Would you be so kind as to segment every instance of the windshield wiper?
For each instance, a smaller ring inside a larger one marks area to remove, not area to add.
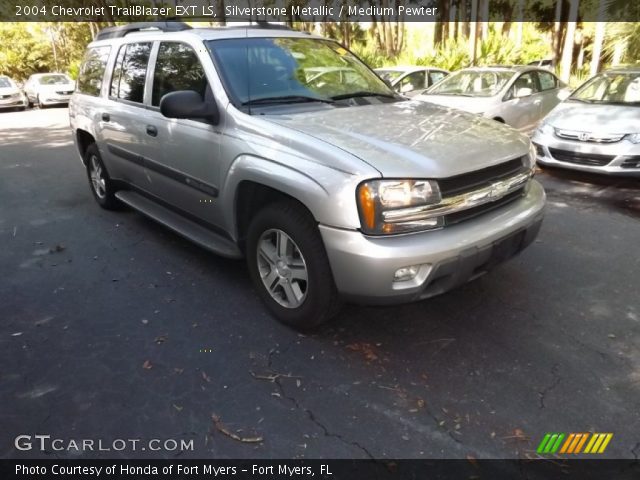
[[[282,104],[289,104],[296,103],[311,102],[334,103],[332,99],[318,97],[299,95],[289,95],[287,96],[278,96],[257,98],[243,102],[242,105],[248,106],[255,105]]]
[[[396,96],[391,94],[387,94],[370,91],[358,91],[350,93],[337,95],[331,97],[332,100],[340,100],[352,98],[361,97],[375,96],[389,98],[396,98]]]

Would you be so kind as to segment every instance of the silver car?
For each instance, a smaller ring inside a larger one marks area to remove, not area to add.
[[[16,83],[9,77],[0,75],[0,110],[7,109],[12,109],[16,108],[24,110],[28,104],[25,96]]]
[[[75,88],[75,82],[65,74],[55,73],[45,73],[43,74],[35,74],[29,77],[24,86],[24,90],[30,106],[36,105],[42,107],[57,105],[68,104],[70,98]]]
[[[513,67],[476,67],[464,69],[451,74],[441,82],[416,97],[416,99],[472,112],[511,126],[525,133],[530,133],[535,129],[541,119],[570,94],[564,83],[548,70],[529,66],[515,66]]]
[[[537,151],[537,156],[539,164],[585,171],[619,175],[640,176],[640,68],[633,68],[609,70],[594,77],[581,86],[565,101],[559,105],[546,117],[533,138]]]
[[[532,243],[541,224],[545,200],[543,188],[533,177],[535,153],[528,138],[489,119],[400,97],[354,55],[334,41],[282,28],[247,27],[192,29],[186,25],[161,22],[155,30],[134,24],[106,29],[89,46],[69,108],[70,122],[95,201],[106,209],[124,203],[216,253],[231,258],[246,257],[249,273],[261,298],[279,320],[299,328],[311,328],[332,317],[342,300],[370,303],[397,303],[429,298],[476,278]],[[314,79],[318,73],[348,69],[344,82],[328,74],[320,86]]]
[[[378,68],[374,70],[378,75],[390,84],[395,91],[409,97],[412,97],[421,93],[427,88],[432,86],[444,78],[450,73],[446,70],[432,67],[408,66],[397,66],[391,67]]]

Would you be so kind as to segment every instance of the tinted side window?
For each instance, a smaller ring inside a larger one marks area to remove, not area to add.
[[[432,85],[436,83],[442,79],[447,75],[445,72],[437,71],[432,71],[429,73],[430,81],[430,85]]]
[[[552,74],[548,72],[538,72],[538,76],[541,90],[548,90],[556,88],[556,77]]]
[[[104,46],[102,47],[96,47],[88,49],[81,68],[77,82],[77,90],[82,93],[94,96],[99,96],[102,84],[107,61],[111,50],[111,46]]]
[[[406,93],[419,89],[425,89],[425,74],[424,70],[407,75],[401,82],[401,92]]]
[[[137,43],[133,44],[123,45],[120,49],[114,70],[109,94],[113,97],[138,103],[142,103],[144,96],[144,90],[147,67],[151,50],[152,43]]]
[[[204,70],[194,50],[186,44],[171,42],[161,42],[159,49],[155,69],[152,93],[152,105],[158,106],[162,97],[168,93],[180,90],[194,90],[204,98],[207,85],[207,81]]]

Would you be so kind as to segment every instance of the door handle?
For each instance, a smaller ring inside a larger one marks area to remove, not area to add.
[[[101,117],[103,121],[108,122],[110,122],[110,115],[107,113],[102,113]]]
[[[147,125],[146,128],[146,133],[151,136],[154,137],[156,137],[158,133],[158,131],[156,127],[151,125]]]

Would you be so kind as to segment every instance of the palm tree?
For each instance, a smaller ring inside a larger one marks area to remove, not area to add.
[[[561,79],[565,82],[569,82],[573,57],[573,53],[575,42],[574,36],[575,36],[579,4],[579,0],[569,0],[570,4],[569,17],[568,23],[567,21],[564,45],[562,52],[561,67],[561,74],[560,72]]]

